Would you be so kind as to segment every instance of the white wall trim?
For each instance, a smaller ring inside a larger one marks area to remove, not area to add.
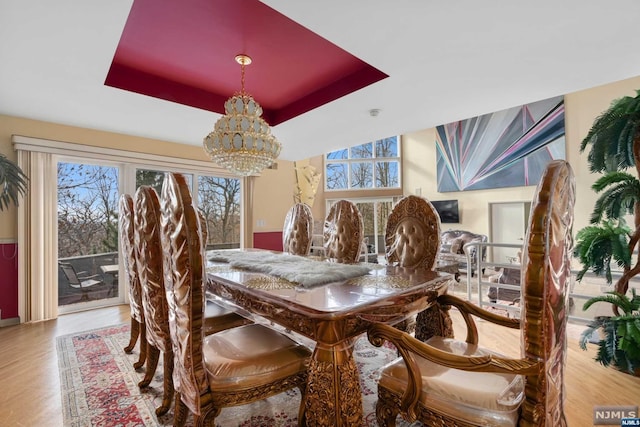
[[[35,151],[65,156],[87,157],[89,153],[93,159],[116,161],[154,166],[177,168],[184,170],[206,172],[217,176],[238,178],[225,169],[218,167],[212,162],[163,156],[132,151],[86,145],[19,135],[12,135],[12,141],[15,150]]]

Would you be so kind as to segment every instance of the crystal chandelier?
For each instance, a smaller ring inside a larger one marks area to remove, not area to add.
[[[272,164],[281,152],[281,145],[271,133],[269,126],[261,117],[263,108],[245,91],[244,86],[245,65],[251,64],[251,58],[246,55],[236,55],[235,59],[241,66],[241,92],[235,94],[225,102],[225,114],[216,121],[213,131],[203,139],[204,148],[214,162],[240,176],[247,176],[256,174]]]

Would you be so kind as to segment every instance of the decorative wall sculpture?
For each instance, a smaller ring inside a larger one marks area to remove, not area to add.
[[[316,168],[308,164],[308,160],[300,162],[294,162],[294,169],[296,181],[296,185],[293,198],[295,203],[304,203],[313,208],[313,206],[318,186],[322,177],[321,173],[316,170]]]
[[[537,185],[548,162],[555,159],[565,159],[564,99],[560,96],[444,125],[437,127],[437,183],[439,192],[462,191],[506,187]]]

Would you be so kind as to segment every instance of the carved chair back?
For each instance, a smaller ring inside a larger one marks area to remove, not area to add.
[[[137,272],[137,260],[135,240],[134,207],[134,202],[131,194],[121,194],[119,201],[119,237],[124,258],[124,265],[129,285],[130,316],[141,324],[144,324],[144,317],[141,286]]]
[[[440,220],[437,212],[428,200],[414,195],[409,195],[400,200],[394,207],[387,220],[385,236],[386,258],[388,263],[410,268],[422,267],[433,268],[439,251],[440,243]]]
[[[291,254],[304,256],[308,255],[311,247],[313,222],[313,218],[311,210],[309,206],[303,203],[297,203],[291,207],[287,213],[284,223],[283,234],[283,251]]]
[[[523,351],[526,358],[540,361],[539,373],[527,377],[524,400],[522,407],[522,418],[536,425],[558,426],[566,424],[563,410],[564,394],[564,370],[566,359],[566,326],[569,314],[569,297],[571,274],[573,212],[575,199],[575,183],[572,170],[566,161],[556,160],[548,165],[539,184],[532,203],[530,219],[523,252],[523,285],[521,323],[523,334]]]
[[[202,210],[197,209],[198,222],[200,230],[201,235],[202,251],[203,256],[205,256],[208,237],[208,229],[207,220]]]
[[[165,254],[165,269],[167,273],[165,283],[167,297],[170,308],[171,323],[175,362],[174,369],[174,384],[183,403],[195,414],[199,414],[201,407],[207,404],[200,399],[207,399],[209,386],[203,363],[202,352],[204,309],[205,299],[203,289],[204,267],[202,254],[202,235],[197,212],[193,206],[189,188],[183,175],[168,173],[165,178],[162,189],[162,214],[161,226],[162,243]]]
[[[164,352],[171,351],[168,318],[168,309],[164,286],[163,255],[160,237],[160,206],[158,196],[155,190],[149,186],[140,186],[135,194],[135,240],[137,251],[137,269],[142,291],[142,300],[146,325],[147,341],[160,351]]]
[[[326,257],[340,263],[357,263],[359,259],[361,246],[363,238],[363,224],[362,217],[356,205],[350,201],[344,200],[340,200],[332,205],[328,214],[325,220],[323,233],[324,239],[324,245]]]

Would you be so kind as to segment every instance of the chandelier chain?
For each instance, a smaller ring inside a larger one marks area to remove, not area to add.
[[[241,63],[241,93],[243,96],[246,92],[245,91],[245,63],[243,60]]]

